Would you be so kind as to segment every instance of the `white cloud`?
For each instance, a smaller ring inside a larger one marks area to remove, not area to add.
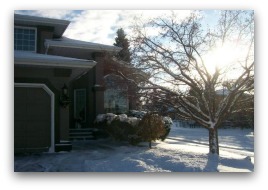
[[[96,11],[92,10],[94,11],[83,11],[81,14],[74,17],[70,25],[66,31],[65,35],[68,37],[76,39],[101,43],[108,44],[112,44],[113,40],[108,37],[112,34],[116,34],[115,33],[117,29],[117,23],[119,19],[120,19],[119,14],[120,11]]]
[[[71,21],[71,23],[64,34],[64,36],[75,39],[100,43],[112,45],[116,36],[116,32],[118,28],[123,28],[128,35],[131,31],[130,27],[133,23],[135,17],[140,17],[144,22],[148,19],[171,14],[171,10],[86,10],[82,11],[64,10],[34,10],[32,11],[15,11],[16,13],[23,14],[39,16],[53,18],[62,19],[66,19]],[[180,18],[189,15],[190,11],[177,10],[172,12],[179,13]],[[149,33],[155,34],[154,28]]]
[[[71,10],[19,10],[15,11],[15,13],[20,14],[25,14],[35,16],[45,17],[59,19],[63,19],[70,16],[70,15],[74,15],[73,11]]]
[[[130,28],[133,23],[135,17],[140,17],[144,22],[145,20],[165,15],[171,14],[171,10],[87,10],[89,11],[84,11],[79,15],[73,18],[72,22],[65,34],[68,37],[76,39],[101,43],[108,44],[113,44],[117,29],[122,28],[127,34],[131,32]],[[180,18],[189,15],[190,11],[183,11],[174,11],[172,12],[179,13]],[[151,33],[155,33],[152,29]]]

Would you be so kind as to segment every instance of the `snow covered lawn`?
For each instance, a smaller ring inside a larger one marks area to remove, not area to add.
[[[127,143],[114,142],[108,139],[96,140],[81,142],[78,141],[73,143],[73,150],[70,152],[48,153],[28,155],[16,155],[14,158],[14,171],[19,172],[102,172],[219,172],[250,172],[254,170],[254,133],[248,129],[219,129],[220,157],[214,155],[208,154],[208,133],[206,129],[200,128],[181,128],[178,123],[174,123],[169,136],[164,142],[160,141],[153,143],[153,149],[148,149],[148,143],[144,143],[137,146],[132,146]]]

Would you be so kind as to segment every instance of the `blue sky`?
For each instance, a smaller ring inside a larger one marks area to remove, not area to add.
[[[150,18],[157,17],[163,14],[168,14],[171,12],[169,10],[165,11],[166,10],[16,10],[15,13],[29,15],[53,18],[70,20],[71,23],[64,34],[64,36],[75,39],[100,43],[112,45],[116,36],[116,32],[118,28],[123,28],[127,34],[131,32],[130,27],[132,23],[135,16],[142,16],[143,20]],[[209,24],[215,22],[215,15],[217,15],[216,11],[212,10],[202,12],[204,15],[205,22]],[[182,10],[177,11],[182,18],[189,15],[190,11]]]

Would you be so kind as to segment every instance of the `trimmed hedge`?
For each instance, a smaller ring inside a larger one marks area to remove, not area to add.
[[[141,142],[149,142],[160,139],[160,140],[164,141],[168,135],[172,126],[172,122],[171,118],[167,117],[162,117],[157,114],[152,114],[148,113],[144,114],[138,114],[144,116],[142,118],[132,117],[128,117],[126,114],[116,115],[112,113],[102,114],[98,115],[95,121],[95,127],[102,131],[103,135],[99,135],[99,137],[105,137],[109,136],[118,141],[128,141],[131,145],[136,145]]]

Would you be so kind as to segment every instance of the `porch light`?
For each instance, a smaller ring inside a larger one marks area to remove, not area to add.
[[[65,83],[64,86],[62,88],[62,93],[64,96],[68,96],[68,88]]]
[[[68,87],[66,85],[65,83],[61,90],[60,103],[60,105],[64,108],[66,108],[71,102],[71,101],[68,94]]]

